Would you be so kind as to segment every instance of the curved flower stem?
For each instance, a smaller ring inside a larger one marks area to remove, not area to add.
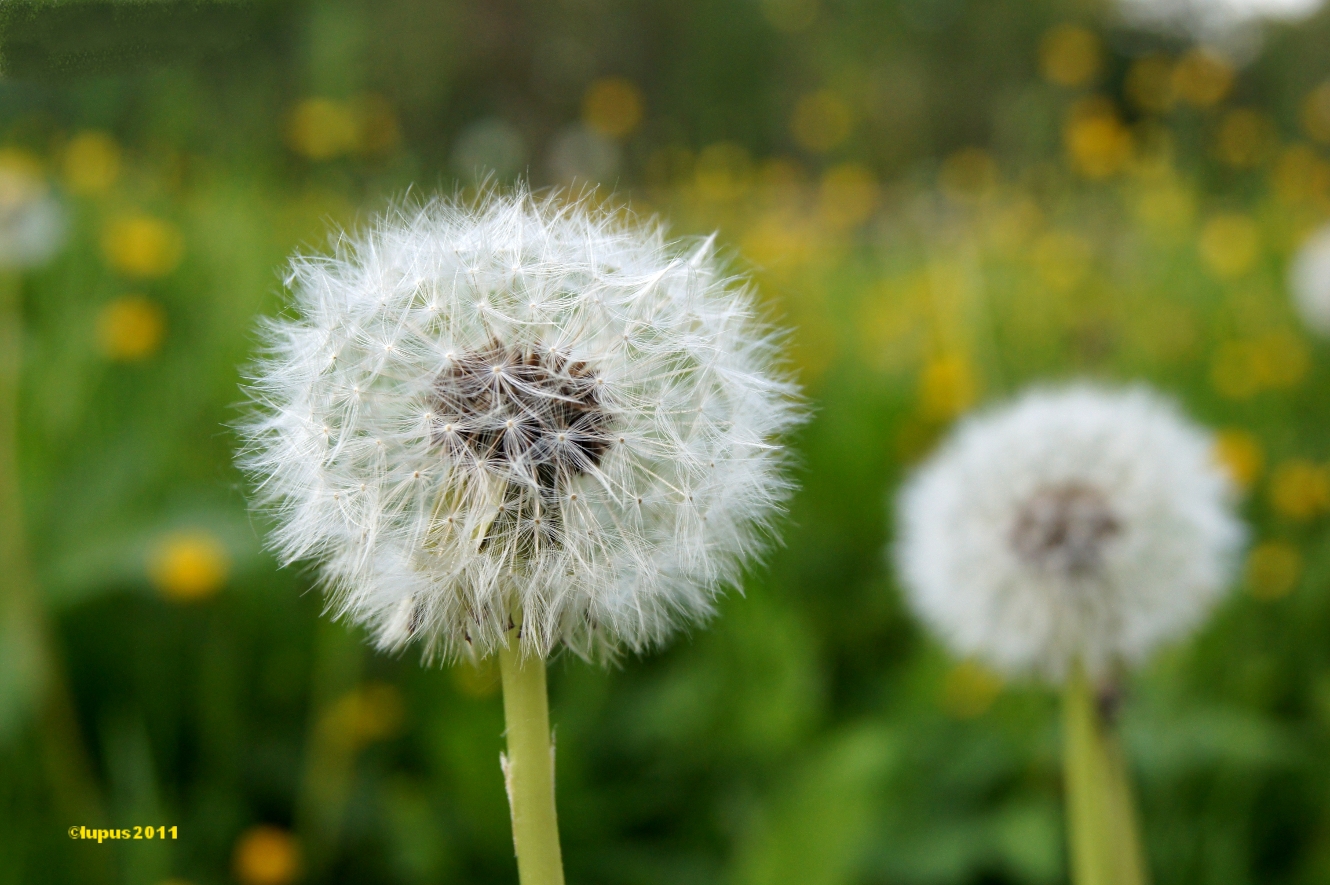
[[[554,785],[554,754],[550,734],[545,662],[537,656],[523,656],[515,629],[510,635],[508,645],[499,652],[506,726],[507,754],[501,758],[511,810],[514,841],[521,885],[563,885],[564,879],[557,824]]]
[[[1146,885],[1147,881],[1124,758],[1114,733],[1101,714],[1093,692],[1082,669],[1078,665],[1069,676],[1064,690],[1064,771],[1072,881],[1076,885]]]

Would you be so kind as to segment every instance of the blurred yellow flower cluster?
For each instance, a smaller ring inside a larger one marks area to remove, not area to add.
[[[383,97],[373,94],[361,94],[346,100],[323,97],[310,97],[297,104],[288,114],[285,131],[286,141],[292,152],[312,161],[323,161],[349,155],[373,157],[387,154],[397,147],[401,139],[400,125],[392,107]]]
[[[1276,329],[1249,338],[1221,342],[1216,349],[1211,367],[1211,380],[1216,390],[1227,397],[1239,400],[1246,399],[1264,390],[1276,390],[1292,388],[1302,381],[1310,368],[1310,356],[1307,345],[1299,335],[1285,329]]]

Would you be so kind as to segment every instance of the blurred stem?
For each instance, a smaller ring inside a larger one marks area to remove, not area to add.
[[[507,755],[501,758],[511,810],[514,841],[521,885],[563,885],[564,880],[557,824],[554,784],[554,756],[550,733],[545,661],[537,656],[521,654],[517,629],[510,634],[508,645],[499,651],[506,725]]]
[[[1121,742],[1116,729],[1111,727],[1105,727],[1105,751],[1108,763],[1110,812],[1114,822],[1121,873],[1119,880],[1124,885],[1148,885],[1149,877],[1142,847],[1131,780]]]
[[[0,271],[0,577],[5,591],[0,602],[0,631],[5,639],[4,657],[0,665],[12,671],[3,675],[17,683],[9,687],[34,706],[39,727],[38,748],[57,812],[65,816],[64,824],[95,826],[104,823],[102,799],[80,731],[76,710],[56,647],[54,632],[39,598],[27,558],[18,464],[18,404],[22,357],[21,285],[18,275]],[[96,881],[109,879],[109,852],[90,852],[89,869]]]
[[[1064,773],[1073,885],[1146,885],[1146,878],[1125,762],[1116,735],[1101,713],[1097,699],[1082,668],[1078,664],[1069,676],[1064,691]]]

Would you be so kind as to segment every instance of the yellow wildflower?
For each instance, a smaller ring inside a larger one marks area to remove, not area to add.
[[[1245,570],[1246,584],[1252,596],[1263,601],[1272,601],[1286,596],[1296,588],[1302,573],[1302,557],[1298,548],[1287,542],[1275,540],[1263,542],[1254,547],[1248,555]]]
[[[1042,38],[1040,46],[1040,70],[1045,79],[1056,84],[1071,87],[1085,85],[1101,71],[1103,52],[1099,38],[1091,31],[1078,25],[1063,23],[1048,30]]]
[[[920,410],[930,419],[941,421],[953,419],[967,410],[976,402],[979,390],[979,382],[969,360],[961,354],[948,354],[931,360],[922,371],[919,384]]]
[[[179,602],[191,602],[212,596],[227,582],[230,570],[230,556],[224,544],[211,533],[199,529],[172,534],[159,543],[151,554],[148,566],[149,576],[159,592],[169,599]]]
[[[1304,98],[1301,108],[1301,123],[1308,136],[1317,142],[1330,145],[1330,80],[1316,87]]]
[[[114,185],[120,173],[121,153],[119,145],[111,135],[102,131],[90,130],[76,134],[67,144],[63,153],[63,169],[64,179],[69,190],[77,194],[92,195],[104,193]]]
[[[101,351],[108,359],[118,362],[137,362],[148,358],[158,351],[165,333],[165,315],[160,306],[143,295],[131,294],[116,299],[101,309],[97,321],[97,338]]]
[[[103,254],[112,268],[127,276],[139,278],[157,278],[171,273],[178,265],[183,254],[183,238],[177,229],[167,221],[144,214],[131,214],[112,219],[103,230],[101,241]]]
[[[876,209],[879,198],[879,187],[876,179],[870,171],[861,165],[852,162],[831,167],[823,176],[819,188],[819,208],[822,219],[833,229],[841,229],[853,227],[866,221]]]
[[[644,100],[640,87],[624,77],[608,77],[594,81],[588,88],[582,101],[582,119],[589,128],[607,137],[619,139],[628,137],[637,130],[643,119]]]
[[[246,830],[237,842],[233,857],[233,866],[235,875],[242,885],[288,885],[296,879],[300,872],[300,849],[293,836],[286,830],[271,825],[259,825]]]
[[[1180,98],[1197,107],[1211,107],[1225,98],[1232,88],[1234,76],[1233,66],[1222,56],[1212,49],[1201,47],[1190,51],[1181,59],[1173,70],[1172,83],[1173,92]]]
[[[1121,170],[1132,157],[1133,139],[1130,131],[1122,122],[1112,104],[1099,96],[1077,102],[1070,111],[1063,131],[1064,143],[1073,168],[1086,177],[1094,179],[1105,178]]]
[[[1167,57],[1159,54],[1149,54],[1133,61],[1126,74],[1124,85],[1124,89],[1131,102],[1142,110],[1156,114],[1165,112],[1171,107],[1175,99],[1172,86],[1173,64]]]
[[[1261,239],[1259,229],[1250,217],[1242,213],[1228,212],[1213,216],[1202,228],[1198,242],[1198,250],[1203,263],[1213,276],[1219,279],[1232,279],[1240,276],[1252,269],[1260,255]]]
[[[1234,428],[1220,431],[1216,436],[1214,446],[1214,457],[1230,477],[1236,487],[1242,490],[1249,489],[1259,476],[1263,466],[1264,456],[1259,441],[1249,432],[1241,429]]]
[[[1276,466],[1271,475],[1269,492],[1271,507],[1280,515],[1303,522],[1330,510],[1330,469],[1307,459],[1291,459]]]

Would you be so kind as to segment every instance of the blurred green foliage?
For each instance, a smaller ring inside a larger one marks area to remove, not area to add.
[[[1032,382],[1081,375],[1156,383],[1221,432],[1219,454],[1243,487],[1254,547],[1232,598],[1195,641],[1168,651],[1131,682],[1123,725],[1158,883],[1318,883],[1330,872],[1330,351],[1301,330],[1283,289],[1289,253],[1330,211],[1328,13],[1217,49],[1123,24],[1112,8],[1086,0],[792,0],[483,2],[11,3],[0,9],[0,173],[47,188],[65,208],[64,249],[47,265],[4,272],[19,372],[16,447],[0,432],[5,634],[0,666],[0,883],[513,882],[515,871],[499,764],[503,716],[492,669],[434,669],[368,652],[359,636],[325,620],[308,570],[275,568],[232,461],[239,386],[258,317],[281,309],[281,264],[295,248],[324,248],[329,226],[355,226],[406,189],[450,191],[486,174],[586,189],[671,218],[678,233],[717,231],[793,330],[792,351],[816,413],[796,443],[802,483],[779,548],[705,631],[607,671],[564,656],[551,665],[561,823],[571,883],[867,884],[1064,882],[1056,703],[1040,686],[1003,684],[974,664],[953,662],[904,612],[887,560],[890,491],[960,413]],[[177,841],[85,843],[65,835],[71,826],[179,826]]]

